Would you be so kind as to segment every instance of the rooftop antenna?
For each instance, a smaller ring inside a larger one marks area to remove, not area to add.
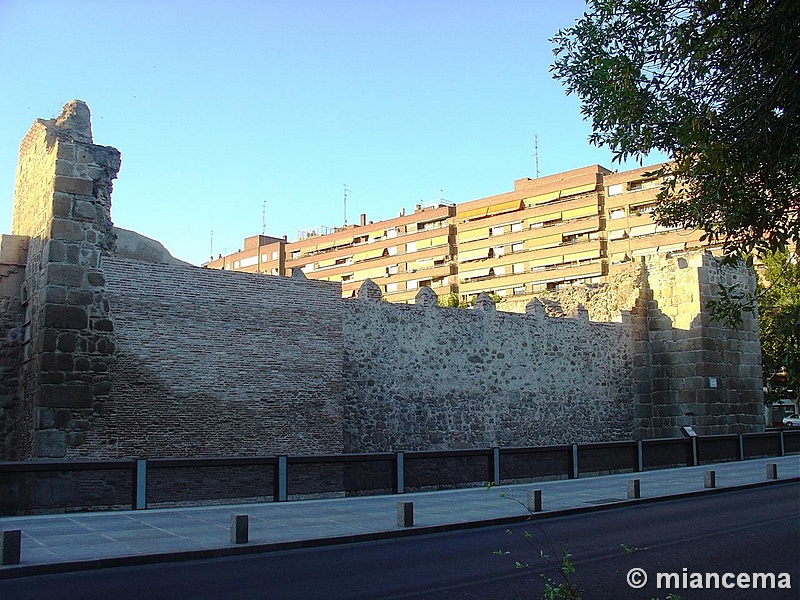
[[[347,198],[349,190],[347,184],[343,184],[343,199],[344,221],[344,226],[347,226]]]
[[[262,216],[262,235],[266,235],[266,207],[267,203],[265,199],[263,203]]]
[[[210,239],[210,259],[213,260],[213,230],[211,230]]]
[[[535,177],[538,178],[540,174],[539,169],[538,140],[538,134],[535,134],[534,139],[534,147],[535,169]]]

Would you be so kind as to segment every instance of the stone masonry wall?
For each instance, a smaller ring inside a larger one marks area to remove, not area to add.
[[[29,325],[23,343],[25,420],[19,427],[32,434],[29,445],[19,445],[19,457],[64,458],[83,443],[83,430],[91,428],[94,420],[102,416],[110,388],[109,368],[113,363],[114,344],[112,323],[108,318],[108,304],[103,295],[103,279],[98,267],[101,253],[113,251],[114,243],[110,213],[111,184],[120,166],[120,154],[116,149],[93,144],[88,106],[80,101],[71,101],[56,120],[36,120],[21,145],[13,208],[12,234],[30,237],[25,279],[22,291],[24,318]]]
[[[681,426],[693,426],[701,436],[763,430],[763,388],[757,316],[746,314],[742,324],[736,329],[712,318],[706,306],[708,301],[716,297],[719,282],[727,285],[738,284],[741,291],[752,291],[755,285],[754,273],[743,267],[724,266],[709,253],[695,253],[671,258],[656,256],[644,260],[647,300],[634,314],[638,360],[636,373],[638,400],[637,418],[643,437],[667,437],[679,435]]]
[[[16,425],[26,420],[21,399],[21,376],[23,331],[25,326],[21,300],[21,293],[25,275],[25,262],[27,253],[28,237],[1,235],[0,240],[0,460],[14,460],[18,458],[18,445],[25,442],[24,432]]]
[[[436,308],[435,300],[428,306],[390,304],[368,299],[349,300],[345,305],[345,451],[425,450],[497,446],[518,446],[630,439],[634,411],[630,325],[625,323],[592,323],[584,310],[573,318],[547,318],[541,305],[534,302],[526,315],[496,312],[492,303],[476,303],[476,309]]]
[[[112,370],[112,390],[103,427],[92,427],[78,451],[94,457],[169,457],[332,453],[342,451],[342,310],[340,286],[326,282],[167,265],[158,265],[105,256],[102,263],[117,343],[116,362]]]

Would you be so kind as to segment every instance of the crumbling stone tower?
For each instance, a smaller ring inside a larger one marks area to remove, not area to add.
[[[17,407],[17,459],[77,456],[86,431],[95,427],[104,415],[105,402],[110,391],[110,368],[115,348],[113,326],[104,292],[105,281],[100,266],[101,254],[113,252],[115,241],[110,214],[111,186],[120,166],[120,153],[114,148],[93,144],[89,109],[83,101],[73,100],[65,105],[60,116],[52,120],[37,119],[21,143],[13,208],[12,235],[29,237],[24,281],[20,294],[23,313],[21,406]]]

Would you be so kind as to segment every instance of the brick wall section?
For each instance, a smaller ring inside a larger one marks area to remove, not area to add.
[[[590,323],[583,312],[580,318],[553,318],[538,314],[520,315],[500,312],[390,304],[367,299],[345,301],[345,451],[433,450],[497,446],[516,446],[629,439],[633,424],[632,349],[629,323]]]
[[[14,201],[12,233],[30,237],[23,295],[26,318],[30,320],[30,334],[23,346],[24,370],[24,410],[33,419],[23,427],[32,432],[30,445],[19,448],[20,458],[59,458],[75,454],[96,419],[101,419],[110,387],[108,371],[114,354],[113,326],[108,317],[108,304],[103,295],[103,278],[99,268],[100,253],[113,251],[114,243],[110,213],[111,184],[120,166],[120,154],[116,149],[92,144],[89,110],[83,102],[71,101],[56,120],[36,120],[21,146]]]
[[[298,454],[342,452],[342,310],[340,285],[326,282],[145,263],[104,256],[103,265],[117,343],[116,363],[113,368],[113,389],[104,427],[91,430],[79,451],[91,456],[148,457]]]

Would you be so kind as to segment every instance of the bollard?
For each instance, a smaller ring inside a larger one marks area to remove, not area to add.
[[[248,543],[249,539],[249,520],[248,515],[231,515],[230,538],[231,543],[236,544],[241,544]]]
[[[0,537],[0,565],[14,565],[20,563],[21,549],[21,530],[7,530],[2,532],[2,537]]]
[[[641,496],[640,479],[632,479],[627,481],[627,497],[630,499],[639,499]]]
[[[710,470],[705,472],[704,477],[704,488],[716,488],[716,474],[714,470]]]
[[[397,525],[400,527],[411,527],[414,525],[413,502],[397,502]]]
[[[766,465],[766,473],[767,479],[773,480],[778,478],[777,467],[777,463],[770,463]]]
[[[526,507],[529,512],[542,512],[542,490],[527,490],[527,502]]]

